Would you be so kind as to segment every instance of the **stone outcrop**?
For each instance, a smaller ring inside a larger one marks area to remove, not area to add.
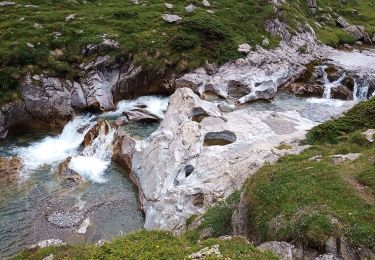
[[[62,186],[65,188],[71,188],[75,187],[85,181],[83,177],[73,170],[69,168],[69,164],[71,160],[71,157],[68,157],[68,158],[58,165],[56,173],[58,177],[62,182]]]
[[[267,22],[266,28],[271,34],[278,35],[283,39],[278,48],[271,50],[266,50],[257,45],[254,50],[249,52],[246,57],[226,64],[218,68],[217,72],[211,75],[202,67],[184,75],[175,81],[175,88],[188,87],[201,95],[208,91],[213,92],[222,97],[237,100],[238,103],[244,103],[258,99],[268,99],[273,98],[278,88],[283,85],[291,83],[297,78],[305,72],[305,65],[311,61],[328,55],[330,48],[316,43],[313,30],[308,26],[300,28],[301,33],[294,36],[290,34],[286,25],[275,19]],[[246,87],[251,92],[239,97],[232,97],[228,90],[234,86],[242,88]],[[304,55],[301,55],[298,50],[301,46],[305,46],[310,51]]]
[[[245,109],[223,114],[214,104],[200,99],[192,90],[186,88],[178,89],[171,97],[165,118],[157,130],[147,139],[140,141],[135,141],[124,136],[116,143],[114,156],[116,161],[123,162],[131,171],[131,177],[139,188],[140,198],[145,215],[145,229],[163,229],[180,231],[184,229],[188,217],[194,214],[200,215],[216,201],[223,199],[242,186],[243,181],[266,162],[274,162],[281,156],[285,154],[300,151],[302,147],[294,148],[289,150],[277,151],[272,148],[283,142],[293,142],[303,137],[306,130],[314,125],[311,121],[301,118],[298,114],[278,113],[270,111],[253,111]],[[205,139],[209,135],[218,136],[228,142],[218,142],[211,146],[205,145]],[[199,120],[192,120],[198,110],[205,116]]]
[[[168,93],[170,90],[168,85],[161,76],[156,72],[143,69],[134,65],[131,57],[121,62],[114,61],[109,56],[100,56],[95,60],[88,64],[82,64],[81,66],[83,77],[78,81],[74,81],[53,77],[46,75],[29,75],[22,81],[21,88],[22,101],[18,103],[13,103],[3,106],[0,110],[0,138],[5,138],[9,130],[16,125],[37,119],[47,123],[56,124],[62,126],[77,112],[86,110],[105,111],[114,109],[116,102],[123,99],[136,97],[144,95]],[[98,51],[110,48],[116,48],[117,44],[107,39],[98,45],[87,46],[83,53],[86,55],[92,55]]]

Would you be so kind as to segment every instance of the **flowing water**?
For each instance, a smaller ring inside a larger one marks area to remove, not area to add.
[[[17,136],[11,137],[4,142],[0,144],[0,157],[17,156],[22,159],[23,167],[18,180],[1,186],[0,195],[0,258],[12,255],[24,248],[43,240],[52,239],[59,239],[65,242],[72,243],[92,242],[104,239],[110,239],[121,234],[142,228],[144,221],[137,198],[137,192],[126,177],[126,172],[111,161],[112,147],[116,130],[111,128],[106,134],[100,134],[95,138],[90,146],[83,147],[82,143],[85,135],[98,121],[103,119],[110,120],[115,119],[124,112],[140,106],[162,118],[168,103],[168,97],[148,96],[135,100],[119,102],[117,111],[104,113],[100,115],[81,115],[76,117],[64,127],[61,133],[44,133],[28,131],[22,132],[18,131]],[[56,173],[57,166],[68,157],[71,157],[69,168],[75,171],[85,179],[84,183],[74,188],[64,186]],[[151,134],[157,127],[158,123],[134,123],[122,127],[118,131],[123,131],[138,139],[144,138]]]
[[[111,161],[112,147],[116,129],[110,128],[105,134],[101,133],[93,140],[92,144],[84,148],[82,144],[85,134],[100,120],[114,120],[121,116],[123,112],[136,108],[141,108],[163,119],[169,98],[157,96],[146,96],[135,100],[119,102],[117,110],[99,115],[82,115],[76,117],[64,127],[61,133],[48,132],[43,134],[39,131],[19,133],[14,138],[10,137],[5,143],[0,144],[0,156],[19,156],[23,162],[23,168],[19,179],[15,182],[4,186],[0,191],[0,257],[12,255],[23,248],[47,239],[60,239],[65,242],[74,243],[90,242],[106,239],[134,230],[141,229],[143,225],[143,218],[134,188],[126,177],[126,172]],[[215,98],[210,100],[230,111],[241,108],[272,111],[293,111],[314,122],[322,122],[340,115],[354,105],[357,100],[365,99],[368,95],[368,87],[364,78],[355,81],[353,101],[344,101],[331,99],[330,91],[339,84],[346,75],[342,75],[337,81],[330,82],[325,71],[325,66],[320,66],[324,79],[324,98],[302,98],[280,91],[272,101],[259,101],[237,107],[232,103]],[[63,186],[56,174],[56,167],[68,157],[71,157],[68,166],[86,180],[83,184],[74,189]],[[158,123],[134,123],[118,127],[117,133],[124,132],[139,140],[148,136],[158,127]]]

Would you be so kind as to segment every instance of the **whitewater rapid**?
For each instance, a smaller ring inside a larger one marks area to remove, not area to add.
[[[61,134],[57,136],[48,136],[39,141],[33,142],[29,146],[16,149],[15,154],[19,156],[23,162],[23,168],[21,176],[26,179],[36,170],[42,167],[50,167],[53,172],[57,165],[68,157],[72,157],[68,167],[75,171],[87,180],[98,183],[102,183],[106,182],[105,173],[111,163],[112,146],[116,129],[111,128],[108,133],[99,135],[89,147],[82,148],[82,144],[86,133],[95,125],[98,120],[102,120],[108,118],[115,118],[122,115],[122,113],[140,107],[161,118],[163,118],[168,105],[168,97],[160,96],[146,96],[131,100],[126,100],[119,102],[116,111],[106,112],[96,116],[92,115],[83,115],[73,118],[64,128]]]

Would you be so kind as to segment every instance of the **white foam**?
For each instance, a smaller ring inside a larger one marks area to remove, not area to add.
[[[71,159],[69,166],[69,168],[75,171],[85,178],[86,179],[93,181],[93,182],[102,183],[106,182],[106,179],[104,177],[104,173],[110,164],[110,161],[107,160],[103,160],[95,157],[81,156],[76,156]]]
[[[21,148],[16,151],[22,160],[24,165],[24,170],[34,170],[44,165],[52,165],[57,162],[65,159],[66,157],[71,156],[77,153],[77,150],[82,142],[85,132],[78,132],[78,130],[89,125],[95,123],[91,121],[92,117],[86,116],[80,116],[75,118],[65,126],[62,132],[59,136],[53,137],[47,137],[38,142],[32,143],[29,147]]]
[[[166,96],[143,96],[133,100],[126,100],[120,101],[117,105],[117,110],[115,111],[105,113],[100,116],[105,117],[115,117],[120,116],[123,112],[132,110],[133,109],[139,106],[145,106],[145,110],[161,118],[164,118],[164,114],[167,108],[169,98]]]

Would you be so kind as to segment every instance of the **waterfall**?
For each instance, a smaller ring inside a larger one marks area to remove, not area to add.
[[[105,172],[109,166],[111,162],[113,140],[114,140],[115,129],[110,127],[110,125],[105,121],[100,127],[98,136],[93,140],[92,144],[88,146],[83,150],[81,154],[73,157],[69,165],[69,168],[75,171],[85,178],[95,182],[102,183],[106,181],[104,177]],[[107,133],[104,128],[109,126],[109,130]]]
[[[28,172],[31,170],[35,170],[46,165],[53,165],[58,162],[63,160],[68,157],[77,154],[85,134],[88,130],[89,127],[95,124],[92,116],[77,116],[65,126],[61,134],[53,137],[46,137],[39,141],[31,143],[28,147],[19,148],[15,151],[22,160],[24,166],[23,172]]]
[[[142,107],[143,108],[149,112],[161,118],[164,118],[164,114],[167,108],[169,98],[165,96],[143,96],[133,100],[125,100],[121,101],[117,104],[117,108],[116,111],[108,112],[102,114],[101,117],[116,117],[120,116],[123,112],[132,110],[133,109],[138,107]]]
[[[340,85],[341,82],[345,79],[346,75],[346,73],[343,73],[340,77],[340,78],[335,81],[331,82],[330,81],[328,78],[328,76],[325,70],[328,67],[326,66],[319,66],[323,74],[324,85],[324,89],[323,98],[326,99],[331,99],[331,92],[332,88],[334,88]]]

